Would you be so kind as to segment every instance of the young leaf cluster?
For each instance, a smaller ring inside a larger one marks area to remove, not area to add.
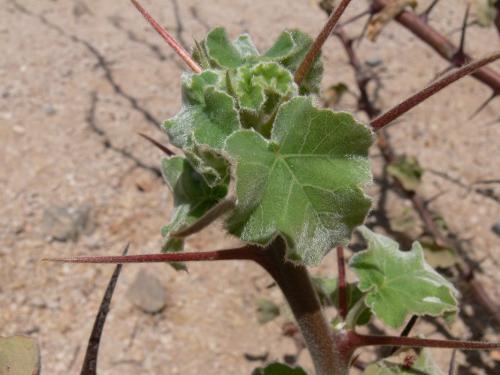
[[[186,73],[182,76],[183,104],[178,114],[165,122],[164,126],[173,144],[184,150],[185,157],[173,157],[163,162],[164,175],[174,195],[175,211],[171,223],[162,230],[167,242],[166,251],[178,251],[181,240],[175,238],[175,232],[199,220],[213,207],[224,199],[235,199],[235,206],[226,219],[226,226],[229,232],[249,243],[265,246],[277,236],[282,236],[286,241],[288,259],[309,265],[318,264],[326,253],[334,246],[348,243],[353,228],[362,224],[370,207],[370,200],[363,194],[362,187],[371,181],[371,172],[368,159],[368,149],[372,142],[372,132],[365,126],[355,121],[351,115],[318,108],[313,103],[312,93],[318,92],[322,69],[319,56],[298,88],[292,76],[312,43],[311,38],[298,30],[284,31],[267,51],[260,55],[248,35],[241,35],[232,42],[223,28],[216,28],[210,32],[204,40],[196,44],[192,57],[205,69],[200,73]]]

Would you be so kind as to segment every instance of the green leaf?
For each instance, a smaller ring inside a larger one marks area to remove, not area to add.
[[[290,30],[282,32],[275,43],[263,56],[280,63],[293,73],[298,69],[313,42],[312,38],[306,34],[298,30]],[[308,73],[304,79],[300,89],[300,94],[314,93],[318,92],[323,70],[323,65],[319,54]]]
[[[358,285],[361,291],[366,292],[365,302],[374,314],[385,323],[394,328],[402,326],[408,314],[437,316],[457,311],[457,302],[456,297],[458,293],[450,282],[440,275],[425,262],[423,249],[418,242],[414,242],[411,251],[400,251],[397,243],[389,238],[372,232],[367,227],[361,227],[359,230],[368,243],[368,249],[358,253],[351,257],[349,264],[360,280]]]
[[[234,79],[233,87],[239,103],[240,108],[251,111],[256,112],[260,111],[270,95],[276,94],[282,97],[298,93],[292,76],[290,72],[278,64],[273,62],[263,62],[250,66],[245,65],[237,69]],[[272,112],[273,108],[267,108],[267,112]]]
[[[177,238],[168,238],[161,250],[162,253],[169,253],[182,252],[184,248],[184,240]],[[177,271],[187,271],[187,265],[183,262],[169,262],[168,264]],[[163,237],[167,237],[170,230],[168,226],[162,228],[162,233]]]
[[[247,58],[259,55],[259,53],[252,40],[249,34],[241,34],[233,43],[234,47],[238,50],[239,54],[244,58]]]
[[[399,157],[392,163],[388,166],[388,170],[389,174],[398,180],[406,190],[411,191],[416,191],[421,182],[421,179],[424,172],[422,168],[419,164],[416,158],[404,155]]]
[[[217,150],[222,148],[228,135],[240,128],[240,123],[234,100],[230,95],[220,90],[217,86],[221,84],[219,76],[214,71],[206,71],[199,74],[184,74],[183,79],[183,106],[180,112],[173,118],[165,121],[164,126],[172,143],[178,147],[185,148],[190,146],[194,143],[205,145]]]
[[[314,277],[312,281],[322,305],[323,306],[333,306],[338,308],[339,304],[338,297],[338,278],[330,278]],[[346,287],[347,305],[349,311],[365,294],[353,283],[347,283]],[[356,323],[358,325],[364,325],[368,323],[372,315],[368,307],[359,317]]]
[[[372,364],[367,367],[363,373],[363,375],[444,375],[444,374],[432,358],[431,353],[429,349],[423,349],[418,356],[411,353],[414,351],[407,350],[397,356],[390,357]],[[406,360],[400,360],[401,355],[405,356]]]
[[[13,336],[11,337],[0,337],[0,374],[19,375],[36,375],[40,374],[40,357],[39,348],[36,340],[29,337],[19,336]]]
[[[263,324],[267,323],[271,321],[280,315],[280,309],[278,305],[271,301],[267,299],[259,299],[257,302],[257,316],[259,324]]]
[[[252,372],[252,375],[308,375],[301,367],[291,367],[285,364],[275,362],[270,364],[265,367],[257,368]]]
[[[244,55],[240,52],[243,50],[245,55],[248,55],[249,45],[248,40],[245,42],[240,39],[234,44],[230,41],[225,29],[221,27],[217,27],[208,33],[205,44],[209,58],[219,67],[224,68],[236,68],[245,62]]]
[[[163,159],[162,165],[164,177],[174,197],[174,210],[173,217],[170,223],[162,229],[162,235],[169,241],[169,232],[176,231],[190,225],[201,217],[212,207],[222,199],[227,194],[227,188],[223,186],[218,186],[214,188],[210,188],[206,183],[201,175],[194,170],[190,164],[185,158],[179,156]],[[166,243],[171,247],[166,249],[166,251],[178,251],[179,243]]]
[[[235,163],[236,189],[237,203],[234,215],[228,221],[228,227],[231,233],[238,235],[243,241],[264,245],[268,243],[277,235],[281,235],[287,242],[289,259],[316,266],[333,246],[348,243],[353,228],[363,223],[370,206],[370,200],[364,194],[361,187],[372,180],[368,157],[368,149],[372,142],[372,134],[368,128],[354,120],[350,114],[314,108],[309,97],[296,97],[280,107],[274,123],[270,142],[253,130],[240,130],[226,140],[226,150]]]

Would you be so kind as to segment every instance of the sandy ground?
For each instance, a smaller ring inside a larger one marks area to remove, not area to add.
[[[168,220],[172,200],[162,180],[155,173],[162,154],[135,135],[138,130],[165,140],[157,126],[164,119],[176,113],[180,104],[179,75],[183,66],[127,2],[87,0],[62,1],[34,0],[1,0],[0,5],[0,249],[0,335],[25,334],[39,339],[44,374],[78,374],[87,340],[100,299],[113,267],[40,263],[42,257],[97,254],[119,254],[127,242],[131,242],[131,253],[157,252],[161,243],[160,229]],[[147,266],[161,280],[167,291],[167,308],[156,316],[142,313],[126,298],[126,291],[141,266],[125,266],[118,285],[103,336],[99,366],[100,374],[249,374],[258,363],[247,361],[243,354],[261,355],[268,352],[271,360],[296,352],[293,342],[279,334],[284,317],[263,326],[256,323],[255,300],[263,295],[280,303],[281,297],[278,290],[265,288],[271,280],[257,267],[248,263],[191,264],[188,273],[177,273],[165,265]],[[487,124],[500,116],[497,99],[472,121],[467,117],[491,94],[487,88],[468,77],[413,111],[390,131],[397,150],[417,156],[425,169],[445,173],[461,182],[465,187],[427,171],[421,193],[428,198],[443,192],[431,205],[443,215],[451,228],[474,249],[469,256],[481,266],[479,277],[495,300],[500,300],[498,261],[500,239],[489,229],[500,220],[499,202],[468,189],[475,181],[499,179],[499,123]],[[312,1],[246,0],[183,1],[143,0],[150,11],[186,45],[203,37],[209,27],[224,24],[232,36],[248,30],[261,50],[268,47],[284,27],[297,27],[315,35],[326,17]],[[383,60],[381,102],[386,108],[430,81],[447,64],[398,25],[389,25],[376,45],[365,41],[359,49],[362,59]],[[94,227],[76,241],[57,242],[47,239],[46,214],[55,207],[78,208],[88,206]],[[448,332],[451,337],[499,339],[486,317],[474,313],[473,306],[466,305],[464,317],[449,328],[422,322],[417,331],[437,338]],[[352,84],[352,74],[340,45],[332,39],[326,43],[324,88],[341,80]],[[456,41],[460,33],[449,33],[460,25],[464,2],[441,2],[431,22]],[[459,355],[460,374],[500,374],[499,363],[488,354]],[[475,57],[499,48],[500,40],[494,30],[471,28],[466,47]],[[188,242],[190,250],[216,249],[237,243],[220,233],[216,224]],[[327,275],[336,275],[331,255],[319,271]],[[435,353],[444,369],[451,352]],[[363,9],[365,1],[354,1],[348,15]],[[301,355],[301,362],[310,367],[307,355]],[[498,184],[486,186],[499,195]],[[359,30],[363,23],[356,23],[352,30]]]

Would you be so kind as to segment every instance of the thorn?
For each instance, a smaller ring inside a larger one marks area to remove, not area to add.
[[[130,0],[135,7],[143,16],[157,32],[167,43],[182,60],[191,68],[193,72],[198,73],[202,73],[202,68],[192,59],[190,55],[171,34],[156,21],[141,5],[138,0]]]
[[[497,92],[493,92],[490,97],[485,100],[472,114],[468,119],[469,120],[473,119],[476,115],[478,115],[493,99],[497,96]]]
[[[413,315],[404,328],[400,335],[400,337],[407,337],[410,333],[412,329],[416,323],[418,319],[418,316],[414,315]],[[390,350],[389,352],[389,356],[393,355],[399,349],[397,346],[393,346]]]
[[[442,348],[468,350],[492,350],[500,348],[500,343],[490,342],[469,341],[453,340],[427,339],[412,337],[389,336],[367,335],[362,335],[351,331],[350,333],[350,337],[353,347],[357,348],[365,346],[387,346],[410,347],[421,348],[425,347],[432,348]]]
[[[432,11],[439,1],[440,0],[434,0],[419,16],[423,21],[427,23],[429,19],[429,16]]]
[[[464,65],[467,61],[467,59],[464,51],[465,47],[466,35],[468,24],[468,20],[470,9],[470,3],[467,3],[466,9],[462,24],[461,31],[460,43],[458,48],[451,58],[452,63],[456,66],[460,66]]]
[[[481,59],[474,61],[455,70],[446,75],[415,94],[409,97],[386,112],[372,120],[370,124],[373,128],[376,131],[384,127],[408,111],[421,103],[454,82],[474,72],[478,69],[496,60],[500,59],[500,50]]]
[[[264,248],[248,245],[238,248],[227,249],[204,252],[196,252],[162,253],[119,256],[89,256],[58,258],[46,258],[41,261],[68,263],[113,264],[138,263],[180,262],[199,261],[234,260],[252,260],[259,261],[262,257]]]
[[[367,15],[371,14],[372,10],[370,8],[354,16],[343,22],[338,24],[336,28],[339,29],[351,23],[356,21],[361,18]]]
[[[114,291],[123,265],[117,264],[108,284],[95,319],[94,324],[88,343],[86,352],[81,371],[81,375],[97,375],[97,360],[100,342],[106,318],[109,311],[109,308]],[[127,254],[130,244],[127,244],[122,253],[123,257]]]
[[[163,145],[151,137],[143,133],[139,132],[138,131],[138,135],[145,139],[162,151],[167,155],[172,156],[176,155],[175,154],[175,153],[166,146]]]
[[[448,375],[454,375],[455,373],[455,366],[456,354],[456,350],[455,348],[452,352],[452,356],[451,356],[449,368]]]
[[[295,72],[294,79],[299,86],[308,73],[314,61],[321,51],[323,45],[337,24],[340,18],[351,1],[352,0],[341,0],[340,4],[332,12],[323,28],[316,38],[303,60]]]

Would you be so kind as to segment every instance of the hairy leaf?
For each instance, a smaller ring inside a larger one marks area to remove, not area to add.
[[[407,350],[397,356],[387,358],[370,365],[366,368],[363,374],[366,375],[444,375],[433,359],[429,349],[422,349],[419,355],[413,354],[413,351]],[[401,356],[404,356],[402,361],[400,360]]]
[[[217,27],[208,33],[205,44],[208,56],[219,68],[236,68],[242,65],[245,61],[244,55],[240,52],[242,47],[241,38],[238,44],[239,48],[229,40],[229,38],[225,29],[221,27]],[[247,52],[247,53],[248,48],[243,48]]]
[[[348,243],[352,229],[363,223],[370,206],[370,201],[360,188],[371,180],[370,166],[367,157],[368,149],[372,142],[372,135],[368,128],[354,120],[350,114],[314,108],[309,97],[296,97],[280,107],[274,123],[270,141],[252,130],[240,130],[227,139],[226,150],[234,160],[235,167],[237,203],[235,213],[228,221],[228,229],[244,241],[264,245],[268,243],[277,235],[281,235],[287,242],[289,259],[312,265],[318,264],[326,253],[334,246]]]
[[[252,375],[308,375],[301,367],[291,367],[285,364],[275,362],[270,364],[265,367],[257,368],[252,372]]]
[[[183,106],[180,112],[174,117],[165,122],[164,126],[173,144],[184,149],[195,143],[209,146],[214,149],[221,149],[227,136],[240,127],[239,119],[234,100],[231,96],[217,87],[221,84],[219,75],[212,71],[206,71],[200,74],[184,74],[183,79]]]
[[[294,94],[296,95],[297,91],[293,78],[290,72],[278,64],[273,62],[263,62],[250,66],[243,66],[237,69],[234,79],[233,87],[241,109],[257,112],[261,110],[269,95],[275,94],[281,97]],[[268,108],[266,112],[272,112],[273,108]]]
[[[456,297],[458,293],[453,286],[426,263],[423,250],[419,243],[415,241],[410,251],[401,251],[396,242],[382,235],[376,234],[365,227],[361,227],[360,231],[368,243],[368,249],[354,255],[350,260],[349,264],[360,280],[358,286],[362,291],[367,293],[365,299],[366,304],[378,318],[391,327],[398,328],[403,324],[408,314],[437,316],[457,311],[457,302]]]
[[[263,56],[280,63],[293,73],[298,69],[314,40],[306,34],[298,30],[287,30],[282,32],[275,43]],[[300,94],[314,93],[318,92],[323,70],[323,66],[321,60],[321,55],[318,55],[302,83],[300,89]]]
[[[164,247],[164,251],[179,251],[181,244],[177,241],[169,241],[169,232],[176,231],[193,223],[201,217],[212,207],[226,195],[227,191],[224,186],[218,186],[214,188],[210,188],[206,183],[200,174],[196,172],[185,158],[178,156],[164,159],[162,164],[164,177],[168,185],[174,196],[174,205],[175,207],[173,217],[170,223],[162,229],[162,234],[167,240],[167,247]]]
[[[0,337],[0,374],[19,375],[23,375],[27,374],[32,375],[38,375],[40,372],[40,357],[39,348],[36,340],[29,337],[19,336],[14,336],[10,337]]]

